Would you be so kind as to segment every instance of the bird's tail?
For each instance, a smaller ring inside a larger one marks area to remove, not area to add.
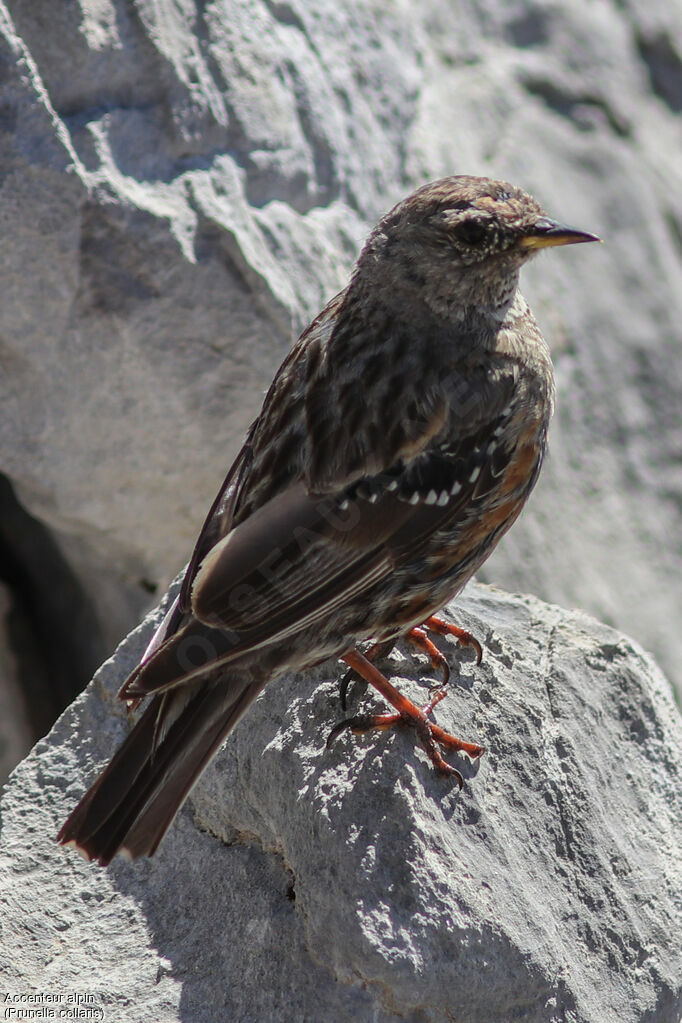
[[[106,866],[119,851],[133,858],[153,854],[193,786],[221,742],[262,688],[262,684],[247,676],[204,681],[153,697],[152,701],[113,758],[68,818],[57,836],[59,843],[76,846],[89,858]]]

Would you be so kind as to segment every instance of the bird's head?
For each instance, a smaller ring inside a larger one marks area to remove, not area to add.
[[[392,209],[379,223],[369,239],[358,265],[380,270],[392,279],[392,286],[422,289],[425,298],[445,302],[452,311],[472,305],[484,307],[504,304],[515,289],[520,267],[543,248],[599,240],[595,235],[569,227],[550,218],[538,202],[524,191],[505,182],[480,177],[454,176],[423,186]]]

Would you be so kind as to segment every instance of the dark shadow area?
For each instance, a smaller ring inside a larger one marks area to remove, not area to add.
[[[646,66],[653,92],[675,113],[682,111],[682,60],[673,40],[668,32],[662,31],[649,37],[643,34],[637,35],[636,42],[640,54]]]
[[[6,627],[12,654],[17,663],[18,681],[24,700],[28,719],[36,739],[46,734],[59,714],[81,692],[107,653],[101,630],[88,596],[47,528],[25,510],[18,500],[9,480],[0,473],[0,579],[8,588],[11,598]]]

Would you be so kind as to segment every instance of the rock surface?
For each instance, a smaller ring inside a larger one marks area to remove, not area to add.
[[[667,683],[650,658],[624,636],[586,616],[482,586],[470,586],[451,614],[485,643],[481,668],[443,641],[454,668],[451,693],[437,708],[438,723],[488,747],[479,765],[461,764],[467,781],[462,792],[434,772],[408,732],[343,737],[327,752],[324,739],[339,714],[334,663],[269,686],[222,748],[154,859],[101,869],[52,844],[58,825],[122,736],[125,722],[113,695],[145,644],[158,613],[131,635],[50,734],[15,771],[4,797],[0,841],[0,974],[11,999],[34,992],[86,996],[110,1018],[125,1023],[252,1021],[471,1023],[514,1020],[536,1023],[678,1023],[682,1006],[682,890],[680,777],[682,726]],[[392,672],[417,699],[430,669],[422,656],[401,648],[392,658]]]
[[[680,553],[682,474],[680,469],[682,364],[678,356],[682,318],[682,135],[682,8],[665,0],[480,1],[476,3],[298,0],[218,0],[205,4],[109,0],[58,5],[42,0],[12,0],[0,6],[2,172],[0,206],[4,243],[0,257],[0,463],[27,509],[50,527],[93,604],[101,633],[101,659],[133,625],[150,594],[184,563],[205,512],[275,369],[297,331],[342,284],[368,228],[390,204],[424,180],[459,171],[506,177],[532,190],[554,214],[603,235],[608,245],[544,256],[525,273],[525,291],[555,351],[560,391],[549,462],[529,510],[487,568],[487,578],[563,603],[584,606],[651,647],[674,681],[682,661]]]

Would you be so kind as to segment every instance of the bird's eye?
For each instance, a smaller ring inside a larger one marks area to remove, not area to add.
[[[457,239],[465,244],[473,247],[481,245],[486,239],[487,235],[486,227],[477,219],[465,219],[457,225],[455,232]]]

